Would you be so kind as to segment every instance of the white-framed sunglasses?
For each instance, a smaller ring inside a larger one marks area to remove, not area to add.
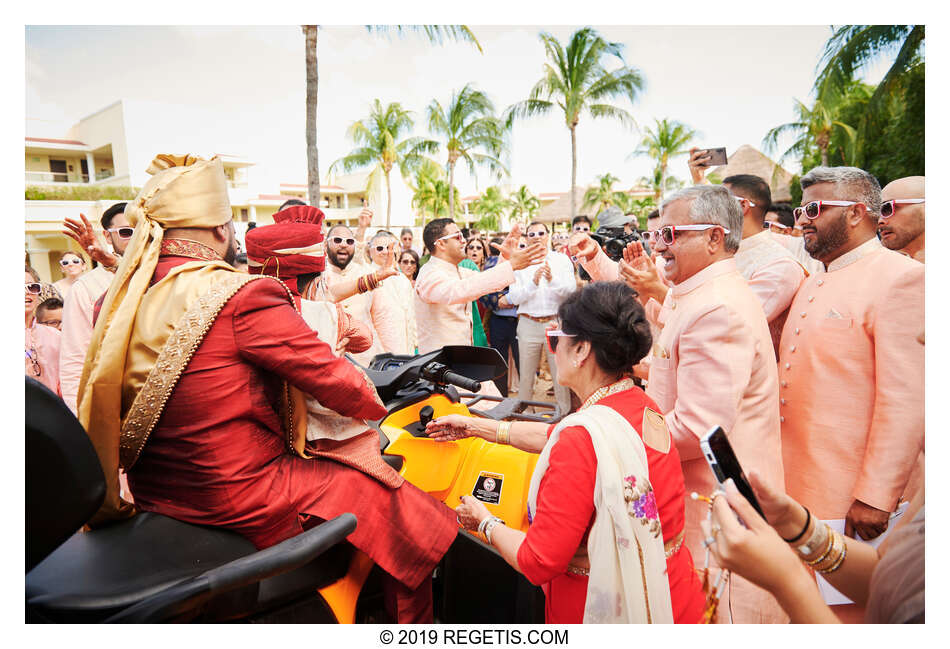
[[[749,207],[755,207],[756,205],[754,202],[748,199],[736,196],[735,198],[740,204],[744,202],[747,203]]]
[[[559,337],[576,337],[576,334],[568,334],[559,329],[552,328],[545,330],[546,341],[549,349],[552,354],[556,352]]]
[[[436,242],[448,239],[452,239],[455,238],[464,243],[464,237],[460,229],[452,233],[443,236],[436,239]]]
[[[925,203],[925,199],[921,198],[917,199],[895,199],[882,203],[880,216],[885,219],[890,218],[896,211],[898,205],[909,204],[920,204]]]
[[[688,225],[666,226],[653,231],[647,231],[643,233],[643,238],[650,243],[661,241],[668,246],[673,244],[676,238],[674,233],[686,231],[702,231],[714,228],[721,228],[725,234],[729,234],[730,230],[718,224],[697,224],[695,225]]]
[[[796,220],[803,214],[810,220],[818,219],[824,206],[848,206],[858,204],[853,201],[829,200],[819,200],[817,201],[812,201],[803,206],[794,208],[793,215]]]
[[[116,228],[110,228],[105,231],[110,233],[114,233],[122,239],[128,239],[132,237],[134,232],[134,228],[130,227],[120,227]]]

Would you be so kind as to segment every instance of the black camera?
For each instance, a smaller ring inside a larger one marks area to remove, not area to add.
[[[624,229],[621,225],[620,227],[601,227],[595,232],[590,235],[601,247],[609,258],[615,261],[622,259],[624,250],[628,244],[635,241],[641,241],[645,252],[649,257],[650,253],[648,244],[636,230],[629,233],[624,233]]]

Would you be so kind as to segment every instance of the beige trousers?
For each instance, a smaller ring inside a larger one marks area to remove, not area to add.
[[[548,324],[534,321],[525,317],[519,317],[517,331],[520,365],[519,371],[520,377],[518,397],[523,400],[533,400],[533,391],[536,374],[539,368],[542,349],[547,355],[547,359],[554,384],[555,398],[562,416],[567,414],[570,409],[570,389],[557,383],[557,370],[554,355],[548,350],[544,333]]]

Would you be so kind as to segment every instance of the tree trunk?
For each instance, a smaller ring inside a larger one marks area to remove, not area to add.
[[[386,179],[387,199],[386,227],[387,232],[390,230],[391,211],[391,203],[392,201],[391,196],[390,173],[388,170],[385,175]]]
[[[454,171],[455,165],[454,161],[449,161],[449,191],[448,198],[449,216],[454,222]]]
[[[659,198],[661,201],[665,192],[665,188],[667,173],[667,166],[664,164],[661,168],[660,193]]]
[[[822,162],[822,166],[829,167],[828,149],[827,145],[823,146],[819,145],[820,147],[821,158]]]
[[[577,159],[576,152],[576,124],[570,127],[571,136],[572,158],[571,184],[570,195],[570,218],[572,219],[577,216],[575,203],[576,173]]]
[[[309,200],[312,206],[319,207],[321,197],[317,142],[316,138],[318,86],[317,33],[318,25],[307,25],[302,27],[305,35],[306,73],[306,144]]]

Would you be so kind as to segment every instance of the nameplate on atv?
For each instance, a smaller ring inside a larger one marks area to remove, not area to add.
[[[499,504],[500,498],[504,476],[501,474],[483,471],[479,474],[473,489],[472,494],[476,499],[488,504]]]

